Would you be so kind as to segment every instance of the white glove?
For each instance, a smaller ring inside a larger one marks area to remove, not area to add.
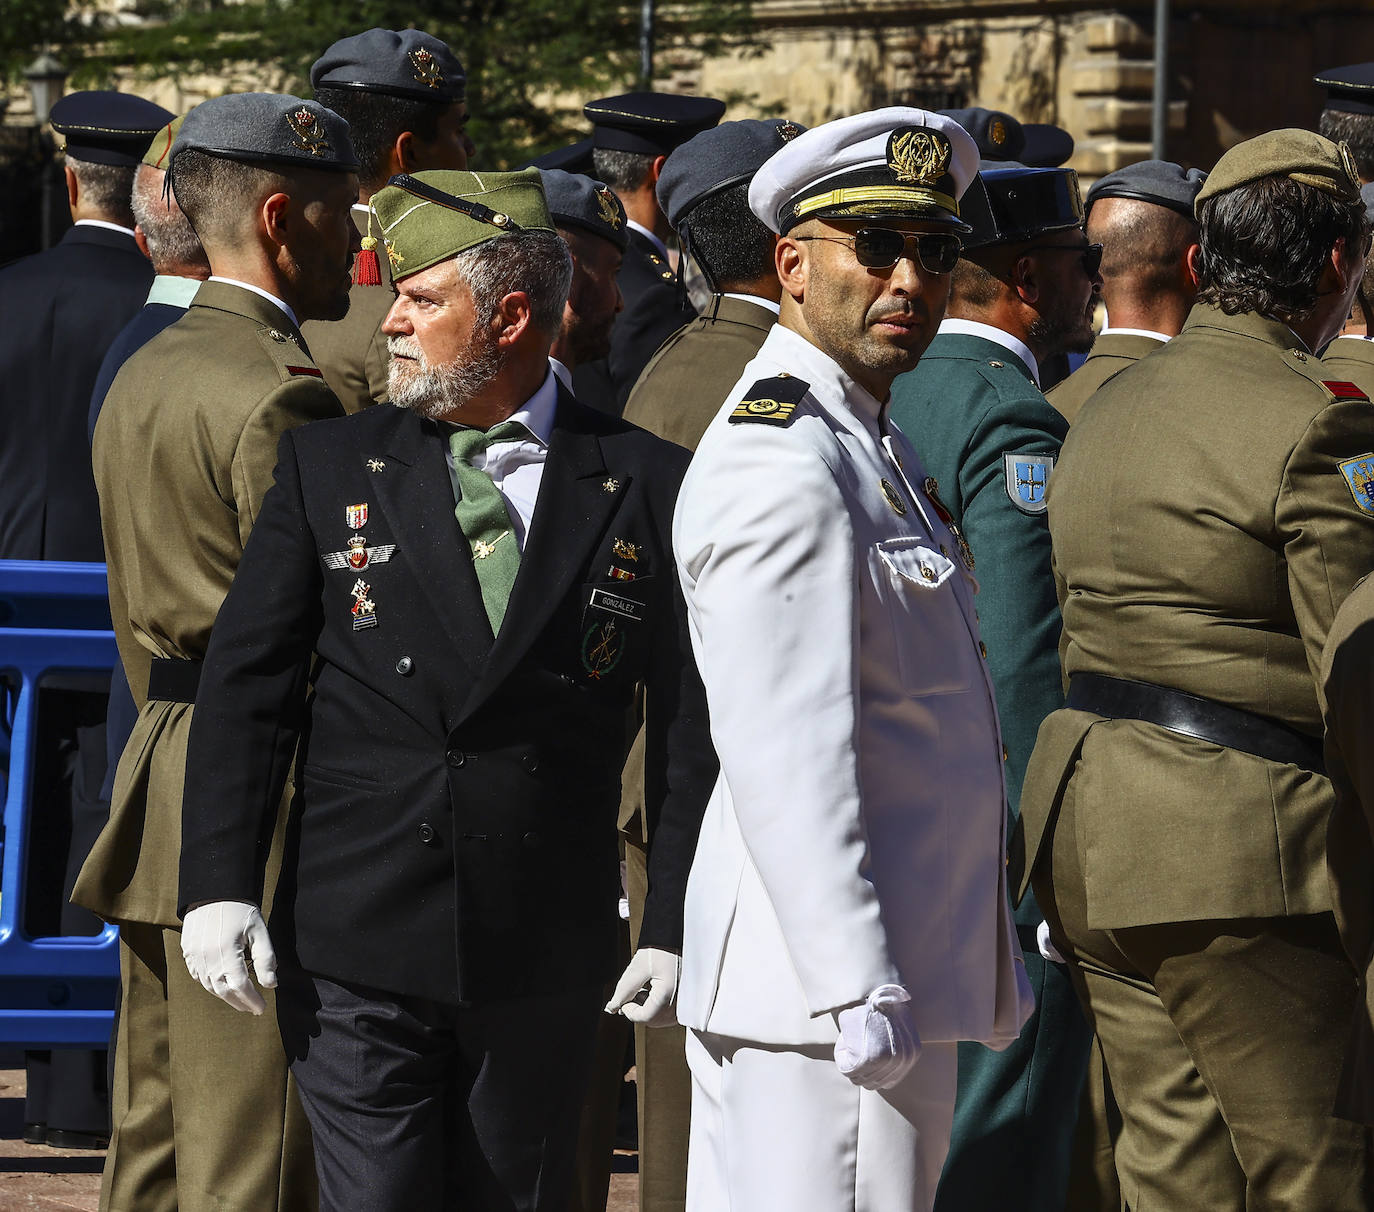
[[[652,1027],[673,1025],[676,1021],[674,1007],[681,967],[681,957],[674,952],[653,948],[640,948],[634,954],[621,977],[610,1000],[604,1008],[607,1013],[620,1013],[632,1022],[642,1023]],[[648,994],[642,1005],[633,1000],[647,985]]]
[[[1051,940],[1049,927],[1047,921],[1042,920],[1037,927],[1036,936],[1038,952],[1045,960],[1061,964],[1067,963],[1064,957],[1057,949]]]
[[[182,931],[182,954],[190,975],[208,991],[238,1010],[261,1016],[267,1004],[252,983],[245,960],[245,951],[263,988],[275,988],[277,984],[276,957],[265,922],[257,906],[241,901],[217,901],[202,905],[185,913]]]
[[[838,1069],[855,1084],[871,1090],[887,1089],[897,1084],[909,1071],[921,1055],[921,1043],[910,1012],[910,995],[902,986],[888,983],[880,986],[870,994],[865,1003],[838,1011],[837,1019],[840,1034],[833,1051]]]

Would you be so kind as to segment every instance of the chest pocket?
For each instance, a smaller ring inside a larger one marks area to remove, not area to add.
[[[911,538],[886,540],[876,545],[879,579],[893,632],[901,679],[906,692],[913,697],[967,691],[977,670],[977,659],[956,593],[958,566],[939,552]]]

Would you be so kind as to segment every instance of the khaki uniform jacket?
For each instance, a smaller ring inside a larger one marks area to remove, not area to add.
[[[1374,566],[1374,503],[1357,483],[1356,465],[1374,457],[1374,412],[1368,398],[1324,385],[1331,373],[1282,324],[1251,313],[1232,317],[1199,303],[1177,339],[1106,384],[1071,429],[1049,487],[1049,516],[1065,635],[1065,674],[1097,673],[1170,687],[1279,721],[1315,738],[1321,732],[1316,686],[1323,645],[1337,609],[1357,580]],[[1022,789],[1023,854],[1013,847],[1013,874],[1024,888],[1068,780],[1074,779],[1090,927],[1104,929],[1177,921],[1307,914],[1331,909],[1324,864],[1326,823],[1334,798],[1327,778],[1141,723],[1063,709],[1045,719]]]
[[[1322,362],[1329,369],[1331,378],[1350,381],[1368,396],[1374,391],[1374,341],[1360,337],[1339,337],[1328,346],[1322,355]]]
[[[395,299],[390,263],[384,247],[379,242],[376,259],[379,266],[380,285],[362,285],[355,282],[350,291],[350,306],[347,315],[339,321],[307,321],[300,327],[316,362],[347,413],[356,413],[376,403],[388,401],[388,365],[387,338],[381,331],[381,326]],[[363,235],[367,235],[367,223],[354,209],[354,220]]]
[[[1343,945],[1359,976],[1362,995],[1358,1000],[1337,1098],[1336,1113],[1362,1123],[1374,1123],[1374,948],[1374,895],[1371,891],[1371,874],[1374,870],[1374,748],[1369,741],[1374,712],[1374,578],[1367,578],[1356,587],[1338,612],[1328,638],[1321,669],[1326,764],[1336,795],[1328,830],[1327,860],[1333,906]]]
[[[1105,383],[1140,359],[1163,347],[1163,343],[1150,337],[1127,333],[1108,333],[1097,336],[1089,356],[1079,368],[1045,394],[1048,401],[1072,424],[1085,403]]]
[[[140,714],[116,774],[110,818],[80,873],[71,899],[106,919],[175,926],[181,811],[186,749],[192,705],[146,699],[152,658],[200,659],[273,475],[279,437],[289,427],[340,414],[340,408],[289,319],[272,302],[232,283],[206,282],[185,317],[153,339],[125,363],[110,389],[94,435],[93,456],[108,562],[110,603],[118,646]]]

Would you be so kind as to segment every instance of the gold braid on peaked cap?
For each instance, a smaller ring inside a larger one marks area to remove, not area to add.
[[[835,120],[804,132],[771,156],[755,174],[749,193],[750,210],[775,233],[783,234],[806,219],[922,220],[968,231],[959,214],[959,202],[978,169],[978,150],[972,138],[951,118],[912,107],[890,107]]]
[[[482,243],[507,233],[528,230],[555,231],[538,169],[530,168],[514,172],[482,172],[439,170],[395,176],[370,201],[369,232],[377,230],[385,243],[394,280],[418,272]]]

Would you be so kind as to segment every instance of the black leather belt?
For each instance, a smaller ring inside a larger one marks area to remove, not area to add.
[[[1073,674],[1065,706],[1111,718],[1127,718],[1152,723],[1169,730],[1279,763],[1292,765],[1321,774],[1326,774],[1321,740],[1296,731],[1272,719],[1169,688],[1094,674]]]
[[[148,699],[191,704],[195,702],[202,665],[202,661],[162,658],[153,658],[151,665],[148,684]]]

